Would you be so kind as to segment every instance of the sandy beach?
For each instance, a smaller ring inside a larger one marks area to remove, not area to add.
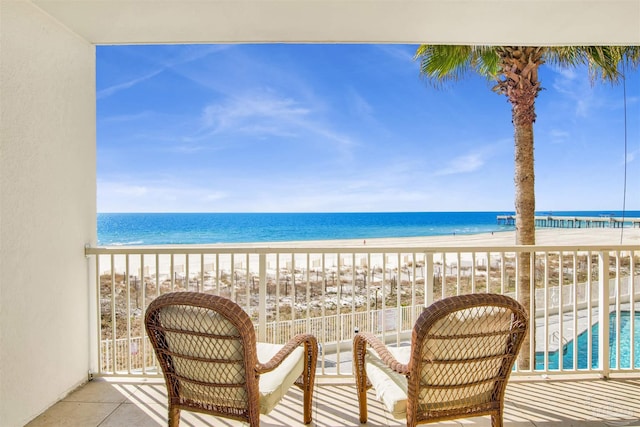
[[[145,246],[140,248],[181,248],[198,249],[207,248],[224,249],[303,248],[346,248],[347,253],[351,248],[358,252],[376,248],[400,248],[433,249],[438,253],[440,248],[484,248],[492,252],[515,245],[515,231],[466,235],[457,235],[393,238],[298,241],[195,245],[169,245]],[[609,247],[621,245],[640,246],[640,228],[626,228],[622,229],[606,228],[592,228],[572,229],[551,228],[536,230],[536,245],[552,247],[557,246],[588,247],[586,246]],[[186,260],[177,249],[174,271],[184,273]],[[170,258],[166,255],[160,258],[160,269],[164,272],[170,272]],[[115,256],[116,271],[125,271],[125,256]],[[193,273],[200,270],[200,259],[197,257],[189,261],[189,271]],[[139,273],[139,257],[133,256],[130,260],[130,271]],[[145,271],[153,272],[155,262],[152,257],[145,260]],[[101,270],[104,274],[110,271],[108,258],[103,258]],[[230,269],[229,260],[225,257],[219,260],[222,269]],[[212,258],[205,261],[205,269],[211,269]],[[241,256],[237,260],[241,270],[245,268]],[[464,260],[471,256],[466,252],[463,256]],[[257,271],[257,267],[253,265],[253,271]],[[129,247],[135,252],[135,247]],[[437,259],[442,255],[438,254]]]
[[[515,231],[500,232],[465,235],[457,235],[360,239],[300,241],[247,243],[204,245],[216,247],[313,247],[348,247],[359,246],[382,247],[447,247],[462,246],[466,247],[495,246],[510,246],[515,244]],[[547,246],[602,245],[608,246],[615,245],[640,245],[640,228],[545,228],[536,230],[536,245]],[[201,245],[187,245],[191,246],[203,246]]]

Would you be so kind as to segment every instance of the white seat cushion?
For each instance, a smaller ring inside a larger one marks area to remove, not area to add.
[[[406,417],[407,399],[407,394],[408,386],[406,377],[395,372],[390,369],[381,361],[374,349],[368,348],[365,358],[365,367],[369,380],[376,391],[376,398],[381,401],[394,418],[401,419]],[[411,346],[403,347],[387,347],[393,356],[401,363],[405,364],[409,362],[411,353]]]
[[[260,412],[267,415],[276,405],[286,393],[288,389],[292,386],[297,378],[303,373],[305,360],[304,355],[304,347],[299,346],[274,370],[261,375],[259,381],[260,403]],[[264,343],[257,343],[257,355],[260,362],[265,363],[271,359],[284,345]]]
[[[224,345],[220,345],[220,339],[168,332],[167,339],[172,348],[178,348],[182,354],[193,357],[236,360],[236,364],[209,362],[205,363],[189,358],[174,358],[175,369],[179,374],[194,381],[243,383],[245,375],[242,359],[242,346],[240,341],[224,340]],[[304,369],[304,347],[298,347],[273,371],[261,375],[259,380],[260,408],[261,413],[266,414],[271,411],[286,393],[289,388],[302,373]],[[204,332],[216,331],[217,334],[232,336],[240,335],[233,324],[216,313],[201,314],[206,310],[192,307],[167,307],[161,313],[162,323],[166,328],[193,330]],[[206,401],[218,396],[221,405],[242,408],[246,401],[246,391],[239,388],[234,396],[227,387],[223,392],[210,389],[203,390],[197,383],[184,382],[182,386],[182,398],[198,401]],[[257,343],[257,357],[260,362],[268,362],[284,345],[264,343]],[[190,316],[197,316],[197,322],[182,324]]]
[[[471,335],[488,333],[489,335],[474,341],[470,339],[468,349],[462,349],[454,344],[453,340],[441,338],[434,338],[424,341],[422,352],[424,359],[439,360],[460,361],[459,368],[465,370],[457,370],[454,363],[443,365],[425,363],[420,374],[422,383],[418,400],[420,404],[433,410],[440,410],[464,407],[471,402],[478,404],[492,401],[493,383],[485,381],[498,374],[502,364],[502,359],[494,356],[504,354],[511,325],[511,312],[498,306],[487,309],[475,308],[455,312],[435,322],[430,330],[444,337],[453,337],[461,333]],[[383,363],[373,349],[368,348],[365,358],[365,366],[368,378],[376,391],[376,396],[385,406],[395,419],[406,418],[408,386],[406,377],[391,370]],[[470,385],[465,388],[464,396],[459,395],[459,390],[442,389],[428,386],[449,384],[453,379],[451,377],[454,372],[464,372],[464,382],[471,384],[478,382],[476,386]],[[411,346],[404,347],[386,347],[400,363],[408,364],[411,356]],[[504,334],[490,334],[497,329],[508,332]],[[466,360],[470,358],[477,359],[473,361]]]

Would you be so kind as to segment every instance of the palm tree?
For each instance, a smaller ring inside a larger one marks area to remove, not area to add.
[[[506,96],[512,107],[512,122],[514,126],[516,240],[516,245],[535,245],[534,143],[533,124],[536,118],[535,109],[535,99],[542,88],[538,76],[538,68],[546,62],[565,68],[587,65],[593,82],[600,79],[616,84],[623,76],[619,68],[626,65],[637,67],[640,62],[640,46],[581,46],[559,47],[505,46],[420,45],[414,58],[420,62],[420,73],[437,87],[446,82],[459,80],[471,71],[496,82],[493,91]],[[527,308],[531,308],[530,253],[521,253],[518,258],[518,300]],[[531,344],[527,338],[521,350],[519,363],[520,369],[529,369]]]

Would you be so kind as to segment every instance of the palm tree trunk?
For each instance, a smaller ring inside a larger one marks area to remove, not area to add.
[[[535,202],[534,179],[534,151],[533,124],[530,120],[517,123],[514,119],[515,133],[515,185],[516,195],[515,199],[516,221],[516,245],[535,245]],[[518,259],[517,298],[530,313],[529,317],[533,322],[535,317],[530,315],[536,312],[532,307],[532,297],[535,304],[535,287],[531,285],[531,253],[525,252],[519,254]],[[530,362],[531,347],[536,345],[526,337],[521,349],[518,361],[519,369],[531,369]]]
[[[497,48],[501,59],[501,74],[504,79],[499,81],[498,92],[506,95],[512,106],[512,120],[515,132],[515,175],[516,245],[535,245],[535,219],[534,154],[533,124],[535,120],[535,99],[540,89],[540,85],[537,76],[537,70],[540,64],[543,48],[531,47],[506,46]],[[530,323],[535,322],[535,296],[531,292],[535,292],[535,286],[531,287],[531,255],[527,252],[518,254],[517,271],[517,299],[528,310]],[[530,334],[525,339],[520,351],[518,362],[519,368],[525,370],[530,369],[530,358],[531,350],[536,345],[529,340]]]
[[[516,212],[516,245],[535,245],[535,200],[534,149],[533,124],[529,122],[527,123],[515,124],[515,173],[514,177],[516,194],[515,206]]]

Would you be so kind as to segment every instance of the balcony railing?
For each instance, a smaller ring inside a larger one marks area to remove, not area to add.
[[[355,330],[377,333],[390,345],[408,345],[413,324],[425,305],[446,296],[477,292],[488,292],[519,296],[518,272],[523,268],[529,269],[530,289],[535,289],[535,298],[531,298],[530,360],[535,361],[528,370],[516,369],[515,374],[547,374],[591,373],[603,376],[640,370],[640,337],[636,329],[640,273],[640,246],[613,246],[608,247],[538,246],[421,248],[413,247],[149,247],[87,248],[86,253],[91,260],[91,286],[95,299],[94,367],[96,375],[158,375],[158,370],[150,344],[144,335],[143,314],[147,305],[161,293],[183,290],[214,293],[235,300],[253,319],[259,341],[282,343],[296,333],[314,333],[320,345],[318,374],[337,377],[351,375],[351,342]]]

